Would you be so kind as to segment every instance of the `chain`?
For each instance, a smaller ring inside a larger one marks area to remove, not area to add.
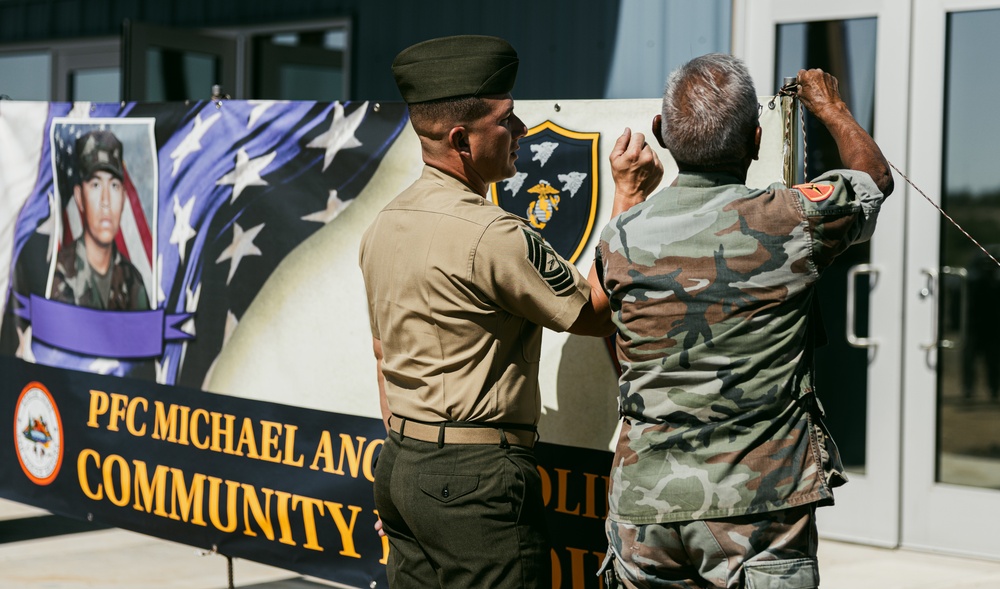
[[[802,149],[803,171],[803,182],[808,182],[809,180],[807,176],[808,148],[806,137],[806,127],[805,110],[802,106],[800,101],[796,100],[795,103],[799,113],[802,141],[803,145]]]
[[[779,97],[786,96],[795,97],[796,82],[792,82],[781,87],[768,103],[768,108],[772,110],[776,108]],[[803,177],[805,182],[805,168],[807,161],[806,155],[805,130],[805,120],[804,113],[800,104],[797,102],[795,103],[799,110],[803,142]],[[783,117],[784,133],[786,138],[792,138],[791,128],[792,122],[792,116],[789,111],[788,115]],[[789,144],[789,150],[794,151],[796,146]],[[789,178],[793,183],[798,178]]]
[[[889,166],[923,197],[946,219],[974,244],[1000,268],[1000,261],[995,257],[956,221],[949,215],[896,166],[891,162],[886,160]],[[802,156],[803,160],[803,174],[804,180],[809,180],[805,177],[807,166],[807,151],[805,113],[800,103],[796,102],[800,118],[803,146]],[[769,103],[769,108],[773,109],[779,96],[794,96],[795,84],[789,84],[780,88]],[[791,115],[784,121],[786,136],[790,136]]]

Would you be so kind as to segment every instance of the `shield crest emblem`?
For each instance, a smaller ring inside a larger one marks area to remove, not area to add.
[[[490,191],[493,202],[509,212],[525,218],[561,256],[572,263],[579,257],[588,240],[593,228],[597,207],[598,175],[597,156],[599,133],[578,132],[564,129],[549,120],[530,129],[521,141],[516,175],[511,178],[491,185]]]

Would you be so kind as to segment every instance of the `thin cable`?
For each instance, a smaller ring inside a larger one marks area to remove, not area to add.
[[[972,242],[999,267],[1000,262],[983,246],[973,237],[957,222],[950,216],[926,194],[918,187],[900,170],[891,162],[887,161],[890,167],[894,170],[911,186],[933,206],[938,210],[940,214],[953,224],[956,228]]]
[[[895,165],[886,159],[889,166],[923,197],[945,218],[951,223],[967,238],[973,243],[1000,268],[1000,261],[995,257],[957,222],[949,215]],[[807,150],[805,116],[804,110],[800,102],[796,101],[796,105],[799,111],[801,126],[803,146],[802,156],[803,160],[803,177],[806,182]],[[795,83],[782,86],[769,103],[769,108],[774,109],[777,98],[785,95],[794,96]],[[790,121],[785,120],[786,133],[788,133]]]

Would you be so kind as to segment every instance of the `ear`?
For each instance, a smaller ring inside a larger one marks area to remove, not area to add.
[[[762,128],[758,125],[755,130],[753,142],[753,145],[750,152],[753,160],[759,160],[759,155],[762,136]]]
[[[662,136],[662,118],[660,114],[656,114],[652,120],[651,130],[653,135],[656,139],[658,144],[663,148],[666,149]]]
[[[455,126],[448,133],[448,142],[450,147],[455,151],[461,154],[471,156],[471,149],[468,130],[463,126]]]

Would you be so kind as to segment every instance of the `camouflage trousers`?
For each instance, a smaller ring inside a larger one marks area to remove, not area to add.
[[[820,586],[816,553],[818,544],[814,504],[774,512],[714,520],[677,522],[662,524],[635,525],[607,520],[606,529],[610,546],[607,559],[613,559],[617,582],[605,575],[606,586],[633,589],[812,589]]]

